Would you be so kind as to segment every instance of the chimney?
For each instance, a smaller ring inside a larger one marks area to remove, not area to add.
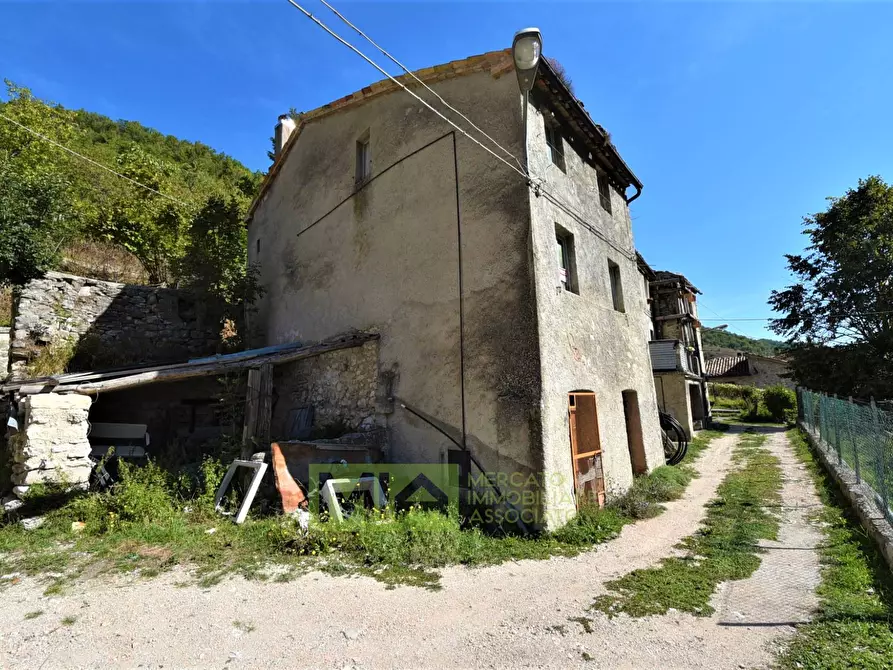
[[[288,141],[290,136],[296,127],[296,123],[289,115],[285,114],[278,117],[278,122],[275,128],[274,141],[274,148],[275,158],[278,159]]]

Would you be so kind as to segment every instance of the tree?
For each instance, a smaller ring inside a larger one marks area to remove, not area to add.
[[[808,369],[815,368],[809,379],[815,389],[841,393],[889,395],[893,392],[893,188],[877,176],[870,176],[840,198],[830,198],[828,210],[804,218],[804,228],[810,242],[805,255],[786,255],[788,267],[799,282],[780,291],[772,291],[768,304],[785,316],[770,323],[773,331],[788,338],[795,378],[802,383]],[[821,369],[832,362],[833,368]]]
[[[247,265],[247,231],[244,222],[245,209],[242,203],[235,197],[228,199],[213,195],[194,217],[189,228],[189,239],[182,259],[179,264],[179,272],[185,284],[204,294],[219,305],[222,310],[224,320],[233,320],[241,334],[246,309],[261,293],[257,268]]]
[[[0,286],[15,284],[19,285],[39,276],[53,266],[66,239],[77,228],[77,222],[65,219],[70,213],[69,185],[61,175],[50,169],[43,169],[23,171],[14,162],[0,154]]]

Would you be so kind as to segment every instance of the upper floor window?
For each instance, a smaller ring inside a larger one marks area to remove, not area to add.
[[[369,132],[368,130],[356,143],[356,180],[357,184],[362,184],[370,178],[372,173],[372,159]]]
[[[611,188],[606,174],[600,171],[597,174],[597,180],[599,196],[601,207],[609,213],[612,213],[611,200]]]
[[[619,265],[608,259],[609,278],[614,310],[621,312],[625,312],[622,288],[621,274]]]
[[[553,163],[562,171],[566,171],[563,140],[559,129],[556,123],[549,118],[546,113],[544,117],[545,139],[550,152],[550,156]]]
[[[559,267],[559,278],[560,286],[567,291],[577,294],[579,294],[573,235],[556,223],[556,248]]]

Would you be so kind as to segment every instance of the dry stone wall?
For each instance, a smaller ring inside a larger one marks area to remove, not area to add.
[[[50,271],[44,278],[32,280],[18,294],[10,350],[12,377],[19,379],[28,377],[27,363],[48,346],[69,347],[73,356],[69,371],[128,365],[178,361],[215,352],[219,337],[219,316],[185,290],[122,284]]]
[[[271,427],[274,439],[290,439],[295,413],[301,408],[310,406],[314,408],[314,428],[320,431],[340,427],[347,431],[372,429],[384,425],[380,413],[378,357],[378,342],[372,341],[358,347],[330,352],[316,357],[278,366],[274,370],[274,384],[275,404]]]
[[[12,483],[17,487],[26,487],[39,482],[81,486],[87,484],[93,465],[89,458],[90,448],[87,435],[89,430],[88,415],[91,403],[91,397],[78,395],[41,394],[26,397],[20,405],[23,412],[23,424],[20,431],[10,440],[13,454]]]

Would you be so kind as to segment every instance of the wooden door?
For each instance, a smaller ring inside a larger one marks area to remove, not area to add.
[[[575,392],[569,394],[569,414],[570,436],[574,478],[574,490],[578,503],[593,502],[603,508],[605,501],[605,488],[595,395],[591,392]]]

